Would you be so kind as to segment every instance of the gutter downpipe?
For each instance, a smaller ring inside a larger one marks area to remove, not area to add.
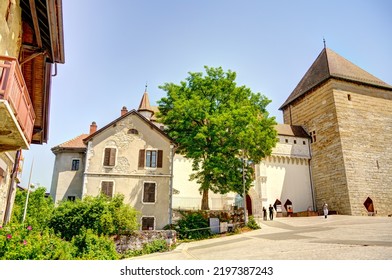
[[[173,211],[172,207],[173,203],[172,204],[173,196],[173,177],[174,159],[175,147],[172,143],[170,146],[170,161],[171,161],[170,165],[169,192],[169,226],[173,225],[172,224]]]

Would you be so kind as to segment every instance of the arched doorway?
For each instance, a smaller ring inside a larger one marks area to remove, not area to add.
[[[364,205],[366,209],[367,210],[369,215],[373,215],[374,213],[374,207],[372,199],[369,197],[368,196],[364,203]]]
[[[249,216],[253,215],[252,205],[252,201],[250,196],[247,193],[246,198],[246,205],[248,216]]]

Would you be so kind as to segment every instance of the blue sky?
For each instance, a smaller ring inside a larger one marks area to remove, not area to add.
[[[323,37],[329,48],[385,82],[392,85],[392,1],[370,0],[287,1],[239,0],[199,0],[195,1],[177,0],[157,1],[139,0],[64,0],[63,7],[66,64],[58,65],[58,75],[53,78],[52,85],[49,140],[45,145],[32,145],[30,151],[24,151],[25,162],[21,185],[27,186],[33,158],[34,162],[31,182],[50,188],[54,161],[50,148],[84,133],[88,133],[90,122],[95,121],[100,128],[118,117],[122,106],[132,109],[137,109],[147,81],[150,100],[153,104],[165,94],[158,87],[167,82],[178,83],[186,78],[189,72],[202,72],[204,66],[219,67],[237,72],[237,85],[245,85],[255,92],[260,92],[272,100],[268,108],[271,115],[276,116],[277,122],[282,122],[282,114],[278,109],[292,91],[323,48]]]

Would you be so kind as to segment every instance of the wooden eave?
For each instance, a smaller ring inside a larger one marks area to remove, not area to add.
[[[39,49],[46,50],[48,54],[48,62],[53,63],[65,63],[64,54],[64,39],[63,28],[62,5],[62,0],[20,0],[20,5],[22,9],[22,17],[23,21],[28,23],[34,30],[35,40],[36,44],[34,45]]]

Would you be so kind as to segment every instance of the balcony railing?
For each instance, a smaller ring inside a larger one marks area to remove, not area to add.
[[[18,61],[14,57],[0,56],[0,100],[2,99],[8,101],[19,124],[28,143],[31,143],[32,136],[35,118],[34,110]]]

